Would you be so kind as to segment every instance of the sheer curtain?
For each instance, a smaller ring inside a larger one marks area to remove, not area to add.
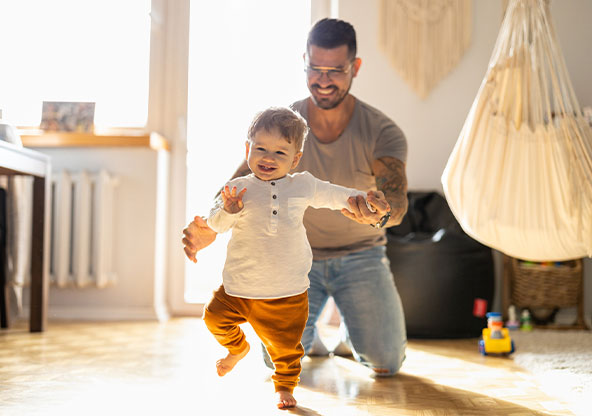
[[[307,95],[302,56],[305,50],[306,36],[310,26],[310,1],[272,0],[224,0],[215,2],[205,1],[192,1],[190,23],[189,78],[188,111],[187,205],[188,221],[195,215],[207,215],[215,195],[244,159],[246,134],[250,122],[256,112],[273,105],[286,105]],[[215,243],[198,254],[198,264],[187,263],[185,300],[191,303],[204,303],[221,281],[221,274],[226,252],[226,246],[230,233],[218,236]]]

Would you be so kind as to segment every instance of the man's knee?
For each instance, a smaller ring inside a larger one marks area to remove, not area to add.
[[[394,372],[391,370],[387,368],[373,368],[373,370],[377,376],[391,376],[395,374],[397,372]]]
[[[376,376],[383,377],[392,376],[398,373],[402,365],[405,358],[405,346],[400,349],[390,351],[390,354],[388,354],[379,359],[374,360],[370,360],[370,367],[374,372]]]
[[[402,360],[399,362],[397,362],[388,366],[375,366],[372,368],[376,376],[381,377],[387,377],[396,375],[399,371],[402,365]]]
[[[374,372],[375,376],[380,377],[387,377],[396,375],[399,371],[401,367],[402,363],[397,363],[396,365],[386,366],[373,366],[372,369]]]

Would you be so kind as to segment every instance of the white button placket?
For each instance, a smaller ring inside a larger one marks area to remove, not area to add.
[[[278,226],[279,210],[279,187],[277,181],[271,181],[270,184],[270,232],[277,233]]]

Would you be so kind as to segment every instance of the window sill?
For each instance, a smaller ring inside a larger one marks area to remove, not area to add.
[[[18,129],[22,140],[23,146],[32,148],[49,147],[53,148],[64,147],[145,147],[154,150],[161,150],[170,151],[170,145],[167,139],[158,133],[154,132],[148,132],[143,129],[124,128],[118,129],[111,129],[90,133],[47,131],[31,128],[26,128],[22,127]]]

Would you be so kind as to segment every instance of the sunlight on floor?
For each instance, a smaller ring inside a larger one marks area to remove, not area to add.
[[[40,415],[83,415],[130,414],[158,415],[174,413],[178,415],[214,414],[227,415],[268,415],[287,414],[336,416],[361,415],[573,415],[569,405],[544,393],[533,376],[520,370],[511,360],[480,356],[473,340],[427,341],[411,341],[402,371],[396,377],[378,378],[368,369],[348,358],[334,356],[305,358],[300,385],[294,392],[300,406],[287,412],[276,409],[270,370],[263,364],[258,340],[249,325],[243,326],[253,350],[229,374],[221,378],[216,375],[215,361],[225,355],[225,350],[217,344],[200,319],[188,318],[161,323],[149,322],[127,323],[50,323],[48,332],[38,334],[27,333],[26,325],[0,333],[0,412],[3,416]]]

